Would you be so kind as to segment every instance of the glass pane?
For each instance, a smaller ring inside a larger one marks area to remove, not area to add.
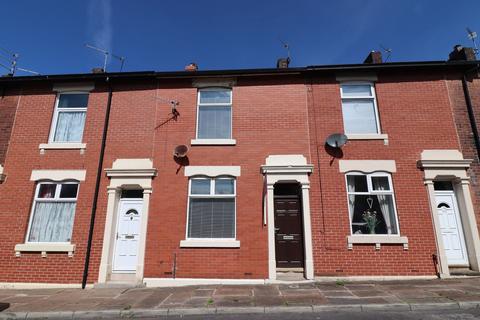
[[[191,182],[191,194],[210,194],[210,186],[211,180],[209,179],[192,179]]]
[[[396,222],[395,212],[392,195],[354,195],[356,196],[351,196],[353,201],[350,205],[353,210],[352,219],[352,230],[353,234],[397,234],[398,230]]]
[[[58,112],[58,118],[54,138],[54,142],[81,142],[82,139],[85,120],[86,112]]]
[[[451,181],[434,181],[434,190],[440,191],[445,190],[453,191],[454,190]]]
[[[77,196],[78,184],[62,184],[61,187],[60,194],[60,198],[76,198]]]
[[[58,107],[61,108],[83,108],[87,107],[89,94],[63,94],[59,96],[59,100]]]
[[[347,178],[347,182],[348,192],[368,192],[368,188],[366,176],[364,175],[348,175]]]
[[[232,179],[215,179],[215,194],[234,194],[234,180]]]
[[[231,90],[217,90],[213,91],[200,91],[200,104],[217,103],[223,103],[230,104],[231,100]]]
[[[55,196],[56,184],[40,184],[38,196],[38,198],[54,198]]]
[[[365,133],[378,133],[377,128],[375,110],[373,100],[343,100],[342,103],[342,110],[343,114],[344,124],[345,133],[356,133],[360,134]]]
[[[198,126],[198,139],[231,139],[231,106],[221,107],[217,107],[203,106],[199,107]]]
[[[75,202],[38,202],[35,206],[34,214],[29,234],[28,241],[35,242],[70,242],[76,204]]]
[[[188,233],[188,237],[193,238],[235,238],[235,198],[204,198],[196,199],[192,198],[190,201],[189,216]]]
[[[143,189],[141,190],[122,190],[121,194],[121,198],[143,198]]]
[[[342,91],[343,97],[369,97],[372,95],[371,90],[371,86],[369,85],[342,85]]]
[[[379,191],[386,190],[390,190],[389,181],[388,177],[382,176],[373,176],[371,177],[372,181],[372,184],[373,190],[377,190]]]

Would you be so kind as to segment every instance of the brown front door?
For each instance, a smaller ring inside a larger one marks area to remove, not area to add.
[[[303,235],[302,215],[300,196],[275,196],[274,200],[275,222],[275,241],[276,263],[277,267],[289,268],[304,267],[304,262]]]

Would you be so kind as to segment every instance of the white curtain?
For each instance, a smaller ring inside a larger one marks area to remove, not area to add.
[[[76,202],[36,202],[33,219],[30,230],[29,241],[34,242],[69,242],[71,238]]]
[[[392,227],[391,223],[390,214],[392,208],[390,207],[390,203],[387,198],[387,195],[377,195],[377,196],[385,223],[387,228],[387,233],[390,234],[392,233]],[[379,185],[378,189],[381,190],[385,190],[384,186]]]
[[[82,138],[85,120],[86,112],[59,112],[56,127],[54,141],[57,142],[81,142]]]
[[[349,209],[350,215],[350,220],[351,224],[353,222],[353,218],[355,201],[355,195],[351,194],[349,194],[348,197],[349,204],[350,210]],[[355,180],[353,177],[349,179],[347,179],[348,191],[349,193],[354,192],[355,192]]]

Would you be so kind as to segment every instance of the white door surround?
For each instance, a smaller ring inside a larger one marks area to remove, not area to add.
[[[269,280],[276,280],[276,274],[275,239],[274,211],[274,185],[279,182],[296,182],[300,183],[302,191],[302,200],[303,222],[305,260],[304,267],[304,274],[306,279],[314,279],[313,247],[312,242],[311,221],[309,195],[309,174],[313,172],[313,165],[307,164],[306,158],[302,155],[271,155],[266,158],[266,164],[261,166],[261,172],[265,175],[266,189],[266,206],[264,214],[265,216],[264,220],[268,226],[268,256]]]
[[[441,191],[435,190],[435,196],[437,207],[437,213],[439,218],[440,226],[445,253],[447,260],[448,266],[468,266],[468,260],[463,231],[461,218],[460,216],[454,191]]]
[[[108,197],[106,217],[103,242],[102,253],[99,271],[98,283],[104,283],[112,279],[113,269],[113,263],[115,250],[118,215],[121,195],[121,191],[130,189],[139,190],[143,190],[143,201],[141,206],[141,210],[139,224],[138,251],[134,276],[136,283],[141,283],[143,279],[145,250],[146,244],[148,215],[150,195],[152,192],[152,180],[158,171],[154,168],[151,159],[118,159],[113,162],[112,168],[105,170],[110,180],[110,184],[107,189]]]
[[[469,167],[472,160],[464,159],[460,151],[456,150],[424,150],[421,154],[421,158],[416,165],[424,171],[424,182],[427,188],[430,204],[437,248],[438,264],[440,277],[450,277],[448,261],[442,235],[440,218],[437,209],[436,192],[434,188],[434,181],[451,181],[453,185],[454,193],[457,199],[458,209],[462,225],[468,259],[471,269],[475,271],[480,271],[480,243],[476,220],[469,186],[470,182],[466,171]]]
[[[135,273],[137,264],[138,254],[138,244],[141,230],[140,229],[141,216],[143,204],[143,199],[136,199],[124,198],[119,201],[117,217],[116,233],[113,257],[112,262],[112,272],[117,273]]]

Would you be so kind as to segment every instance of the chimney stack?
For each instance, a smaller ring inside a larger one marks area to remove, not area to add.
[[[466,47],[464,47],[460,45],[455,45],[452,52],[449,55],[449,61],[475,61],[476,57],[474,48]]]
[[[198,65],[195,63],[193,62],[191,63],[186,66],[185,67],[185,71],[197,71],[198,69]]]
[[[97,74],[101,73],[105,73],[104,69],[100,67],[95,67],[97,68],[93,68],[91,71],[92,73]]]
[[[379,51],[372,50],[366,58],[363,63],[366,64],[380,64],[383,62],[382,59],[382,53]]]

